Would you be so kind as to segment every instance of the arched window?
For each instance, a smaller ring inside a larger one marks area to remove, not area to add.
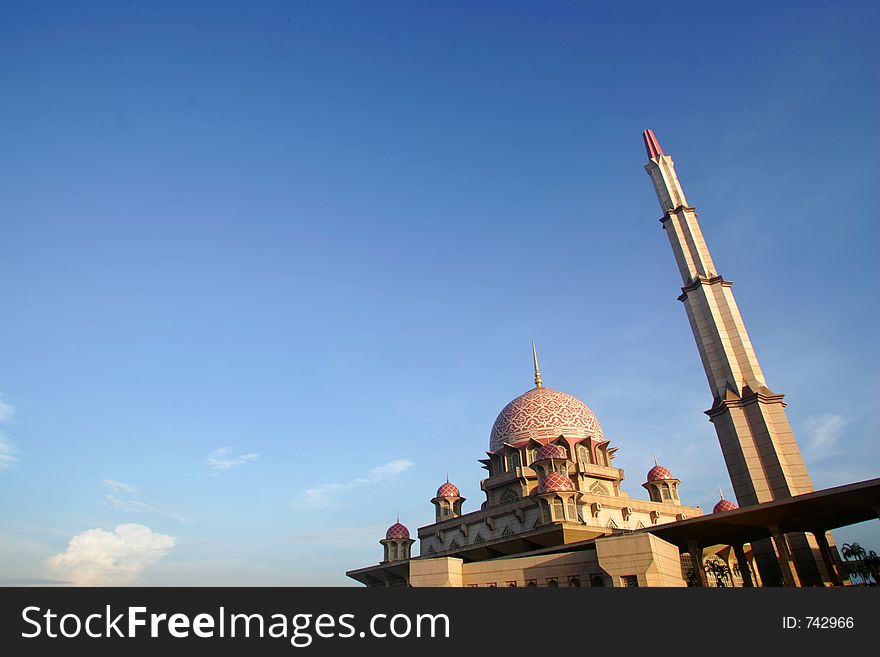
[[[575,502],[573,497],[568,499],[567,503],[568,509],[569,518],[573,520],[577,520],[577,511]]]
[[[605,583],[603,577],[599,575],[594,575],[591,579],[591,587],[604,587]]]
[[[668,485],[664,485],[661,490],[662,490],[662,494],[663,500],[668,500],[670,497],[669,488],[668,490]]]
[[[537,582],[534,580],[528,580],[526,586],[529,587],[537,587]]]
[[[520,459],[520,455],[518,451],[512,451],[508,456],[508,469],[513,470],[521,465]]]
[[[580,587],[581,585],[580,580],[578,577],[574,576],[573,577],[569,577],[568,586],[571,587]]]
[[[553,504],[554,514],[557,520],[564,518],[564,513],[562,500],[557,497],[553,499]]]
[[[589,464],[591,460],[589,451],[585,445],[579,444],[577,448],[578,461]]]
[[[543,522],[549,522],[551,519],[549,502],[542,499],[539,503],[540,512],[540,516]]]
[[[558,587],[558,580],[555,578],[550,578],[549,580],[548,578],[547,586],[550,587]]]
[[[389,546],[389,561],[393,561],[397,559],[397,545],[393,543],[392,542]]]
[[[504,490],[504,491],[500,498],[500,503],[504,504],[516,501],[518,498],[516,494],[509,488]]]

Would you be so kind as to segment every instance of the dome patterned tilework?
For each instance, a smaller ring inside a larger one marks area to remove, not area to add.
[[[539,492],[544,493],[564,491],[573,491],[574,489],[573,485],[569,477],[558,472],[551,472],[549,475],[542,479],[539,485]]]
[[[410,534],[406,526],[396,521],[386,532],[386,539],[410,539]]]
[[[718,513],[730,511],[738,509],[738,505],[731,501],[725,499],[721,499],[713,508],[713,513]]]
[[[437,492],[436,497],[460,497],[460,492],[458,488],[453,484],[449,482],[446,482],[438,488]]]
[[[593,411],[582,402],[571,395],[544,387],[532,389],[508,403],[497,417],[491,430],[489,451],[494,452],[505,443],[515,444],[531,438],[543,442],[554,439],[561,435],[575,439],[592,438],[599,440],[604,440],[602,429]]]
[[[656,465],[648,472],[646,481],[650,482],[662,480],[671,480],[675,478],[667,468],[659,465]]]

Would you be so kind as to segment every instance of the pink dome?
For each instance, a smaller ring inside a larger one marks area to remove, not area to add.
[[[458,488],[453,484],[447,481],[447,482],[440,486],[437,491],[436,497],[461,497],[460,492]]]
[[[646,482],[650,482],[662,480],[671,480],[675,478],[667,468],[659,465],[656,465],[648,471]]]
[[[385,539],[410,539],[408,528],[399,522],[397,522],[389,527],[386,533]]]
[[[564,491],[573,491],[574,487],[569,477],[558,472],[552,472],[540,481],[538,493],[546,493]]]
[[[713,508],[713,513],[717,513],[726,512],[738,509],[738,505],[731,501],[722,498]]]
[[[558,459],[563,459],[567,458],[567,454],[564,448],[556,444],[548,443],[537,450],[535,457],[535,461],[540,461],[553,458]]]
[[[602,429],[593,411],[582,402],[571,395],[548,388],[543,387],[530,390],[508,403],[497,417],[491,430],[489,451],[494,452],[505,443],[515,444],[531,438],[544,443],[561,435],[576,439],[592,438],[598,440],[604,440]]]

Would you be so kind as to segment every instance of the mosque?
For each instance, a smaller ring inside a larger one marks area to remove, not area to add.
[[[728,282],[717,272],[693,209],[687,202],[670,156],[664,153],[651,129],[643,133],[648,159],[646,166],[663,214],[660,220],[670,242],[683,283],[679,300],[684,304],[714,400],[706,413],[715,428],[738,504],[721,496],[710,513],[682,503],[679,478],[657,462],[645,475],[643,498],[632,498],[620,488],[625,474],[613,464],[617,448],[605,436],[598,418],[585,403],[563,392],[544,386],[533,342],[534,387],[505,405],[494,421],[482,466],[488,472],[480,486],[486,498],[479,510],[464,513],[461,491],[448,480],[440,485],[431,501],[435,508],[435,523],[418,528],[419,556],[411,555],[415,539],[399,520],[386,530],[381,563],[346,573],[367,586],[529,587],[842,586],[845,579],[830,529],[879,517],[880,509],[880,478],[815,492],[784,410],[783,396],[768,387]]]

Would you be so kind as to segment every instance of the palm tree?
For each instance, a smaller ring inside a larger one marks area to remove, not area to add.
[[[707,573],[711,573],[715,578],[717,587],[722,587],[726,586],[725,581],[730,575],[730,570],[727,565],[719,561],[713,560],[705,561],[705,569]]]
[[[875,551],[871,550],[866,555],[863,560],[866,572],[872,576],[874,581],[875,585],[880,584],[880,557]]]
[[[861,577],[864,585],[867,581],[869,572],[866,568],[865,560],[867,555],[865,549],[857,543],[844,543],[841,549],[844,559],[848,562],[845,564],[848,575]]]

